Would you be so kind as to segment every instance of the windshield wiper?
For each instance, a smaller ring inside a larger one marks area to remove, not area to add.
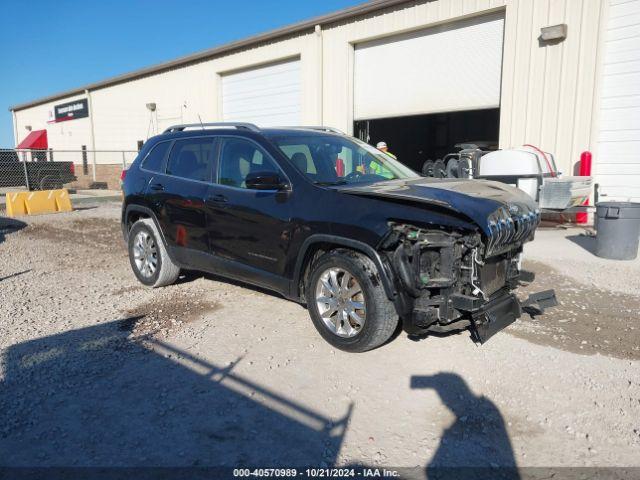
[[[329,186],[344,185],[350,183],[345,180],[339,180],[337,181],[316,181],[312,182],[316,185],[323,186]]]

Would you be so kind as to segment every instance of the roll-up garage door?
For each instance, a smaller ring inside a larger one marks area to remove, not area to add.
[[[596,158],[596,176],[601,196],[612,199],[640,201],[640,0],[623,1],[617,0],[610,0],[610,5],[605,38],[600,101],[600,113],[599,118],[600,128]]]
[[[222,76],[222,113],[224,121],[240,121],[251,122],[261,126],[274,126],[299,125],[301,112],[300,61],[295,60],[247,70]]]
[[[468,19],[390,38],[381,39],[357,45],[355,49],[354,82],[354,116],[355,120],[499,107],[500,95],[504,18],[502,12],[490,15]]]

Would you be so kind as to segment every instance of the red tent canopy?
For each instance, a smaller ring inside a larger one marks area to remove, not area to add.
[[[35,131],[31,131],[24,140],[21,141],[17,147],[17,149],[48,149],[47,130],[37,130]]]

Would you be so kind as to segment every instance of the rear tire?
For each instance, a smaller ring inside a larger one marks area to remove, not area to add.
[[[394,305],[387,297],[381,282],[376,266],[366,255],[350,250],[340,249],[329,252],[318,259],[313,265],[305,288],[307,305],[312,320],[320,335],[329,343],[338,349],[350,352],[364,352],[380,346],[389,340],[395,331],[399,321]]]
[[[172,284],[178,279],[181,270],[170,258],[156,226],[152,219],[147,218],[136,221],[129,232],[128,248],[130,263],[134,273],[140,282],[151,287],[160,287]]]
[[[446,166],[443,160],[439,159],[434,162],[434,175],[432,175],[436,178],[446,178]]]
[[[434,166],[435,162],[429,159],[424,162],[424,163],[422,167],[422,174],[427,177],[433,177],[434,175]]]

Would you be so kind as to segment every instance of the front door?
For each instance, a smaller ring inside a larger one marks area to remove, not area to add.
[[[217,181],[207,203],[209,211],[208,225],[211,250],[215,255],[267,273],[282,276],[285,269],[286,254],[290,239],[291,191],[251,190],[245,183],[246,176],[251,172],[274,172],[286,178],[274,159],[256,143],[248,139],[236,137],[222,137],[216,176]]]

